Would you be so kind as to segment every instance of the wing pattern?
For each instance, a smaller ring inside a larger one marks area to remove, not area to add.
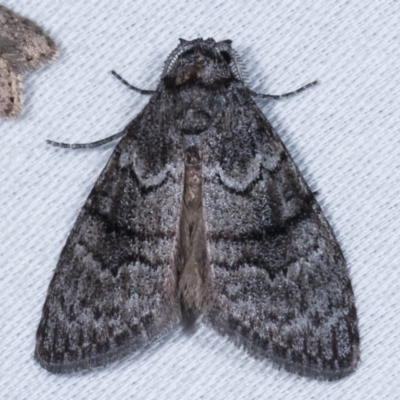
[[[338,379],[353,372],[359,360],[359,337],[354,295],[342,251],[315,198],[283,144],[252,98],[254,94],[244,84],[239,62],[228,41],[216,42],[212,39],[183,41],[167,60],[159,86],[141,114],[131,122],[88,198],[63,250],[49,289],[37,335],[36,357],[45,368],[55,372],[66,372],[95,366],[142,347],[183,321],[201,314],[206,323],[257,357],[266,357],[289,371],[320,379]]]
[[[181,313],[176,294],[177,279],[175,266],[176,248],[184,169],[178,141],[174,142],[172,137],[160,134],[168,123],[168,101],[160,94],[153,98],[143,111],[127,128],[127,133],[118,145],[95,185],[80,214],[63,250],[49,289],[37,335],[36,357],[44,367],[55,372],[60,372],[97,366],[143,346],[155,338],[167,332],[181,321]],[[159,110],[165,106],[167,112],[160,117]],[[157,125],[150,124],[148,120],[157,121]]]
[[[336,239],[315,198],[277,134],[250,97],[245,98],[245,93],[238,87],[230,92],[226,101],[229,105],[218,126],[210,131],[209,144],[205,151],[208,157],[204,171],[204,214],[209,252],[211,276],[207,292],[209,296],[207,322],[223,334],[227,334],[257,356],[266,356],[287,369],[302,374],[334,380],[353,371],[359,359],[357,319],[353,293],[344,258]]]

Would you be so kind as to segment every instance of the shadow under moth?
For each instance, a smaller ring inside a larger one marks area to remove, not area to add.
[[[52,39],[46,35],[43,31],[36,23],[13,12],[0,4],[0,118],[17,118],[22,113],[22,88],[23,74],[34,70],[40,67],[46,63],[55,60],[58,56],[58,51]]]
[[[159,85],[155,91],[140,90],[123,81],[133,89],[152,96],[144,110],[120,133],[95,143],[71,145],[48,141],[53,145],[76,148],[95,147],[122,136],[84,205],[62,252],[49,288],[37,334],[35,356],[41,366],[52,372],[70,372],[99,366],[143,347],[185,321],[201,316],[204,323],[256,356],[270,359],[274,364],[292,372],[318,379],[338,380],[354,371],[359,360],[359,332],[354,297],[345,260],[338,243],[315,198],[279,137],[254,101],[255,97],[283,97],[302,90],[279,96],[257,94],[245,86],[242,66],[229,40],[218,42],[211,39],[182,40],[166,61]]]

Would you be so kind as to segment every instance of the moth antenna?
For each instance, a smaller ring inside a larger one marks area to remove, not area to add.
[[[234,63],[238,76],[243,81],[246,85],[246,83],[248,79],[248,73],[246,68],[241,58],[237,52],[233,49],[231,49],[231,52],[233,56],[232,58],[235,62],[235,65]]]
[[[112,76],[113,75],[121,82],[125,85],[132,90],[141,93],[139,94],[148,95],[155,93],[157,91],[151,90],[146,90],[138,88],[132,85],[123,78],[117,73],[113,70],[111,72]]]
[[[231,56],[231,60],[230,67],[233,74],[236,79],[241,81],[246,84],[247,78],[247,74],[242,61],[239,55],[231,46],[232,41],[228,40],[225,40],[217,43],[217,47],[221,53],[221,51],[226,51]]]

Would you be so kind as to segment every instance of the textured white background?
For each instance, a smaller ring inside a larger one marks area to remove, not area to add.
[[[399,278],[400,194],[400,123],[399,98],[400,74],[399,1],[254,1],[120,1],[2,0],[3,4],[39,23],[57,42],[62,55],[58,62],[28,77],[25,86],[25,108],[22,117],[14,122],[0,122],[1,136],[0,159],[1,182],[0,191],[0,397],[6,399],[312,399],[393,399],[400,396],[400,282]],[[33,359],[36,330],[48,285],[64,242],[92,186],[111,154],[115,144],[92,150],[74,151],[53,148],[44,144],[47,138],[69,142],[94,141],[120,131],[141,110],[149,99],[127,89],[108,72],[114,68],[131,83],[144,88],[155,88],[165,59],[181,37],[191,39],[198,37],[230,38],[248,69],[250,86],[258,92],[283,94],[317,78],[320,85],[288,100],[259,102],[260,106],[280,134],[313,190],[318,190],[318,198],[338,237],[348,262],[356,297],[360,323],[362,360],[356,372],[346,379],[333,383],[313,381],[272,368],[267,362],[257,361],[199,323],[196,333],[189,334],[179,330],[135,355],[101,369],[81,374],[58,376],[46,372]]]

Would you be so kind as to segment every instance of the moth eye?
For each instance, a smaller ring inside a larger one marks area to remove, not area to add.
[[[231,60],[231,56],[228,52],[224,51],[221,51],[220,53],[221,55],[227,63],[228,64],[230,64]]]

